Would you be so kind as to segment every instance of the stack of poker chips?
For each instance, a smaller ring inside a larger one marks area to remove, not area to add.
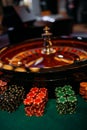
[[[81,82],[80,85],[79,92],[82,97],[86,100],[87,100],[87,82]]]
[[[8,86],[7,87],[7,82],[6,82],[2,80],[0,80],[0,94],[1,94],[6,90]]]
[[[48,100],[48,93],[46,88],[42,88],[34,87],[32,88],[31,88],[28,94],[27,93],[25,100],[24,98],[25,111],[27,116],[42,116],[44,113],[46,104]]]
[[[57,105],[56,105],[58,113],[61,114],[72,114],[76,111],[77,103],[77,99],[75,93],[70,85],[66,85],[62,87],[57,87],[55,88],[56,102]]]
[[[23,101],[25,94],[24,88],[21,86],[13,85],[9,85],[5,91],[2,92],[4,93],[0,93],[0,109],[4,111],[11,112],[15,111]]]

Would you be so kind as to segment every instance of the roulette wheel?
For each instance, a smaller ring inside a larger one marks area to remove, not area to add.
[[[79,82],[86,79],[87,70],[86,72],[87,64],[87,43],[83,41],[83,39],[66,38],[52,37],[50,31],[49,27],[46,26],[44,29],[44,33],[42,34],[42,38],[31,39],[19,44],[6,46],[6,47],[1,49],[0,54],[0,70],[1,72],[12,76],[12,80],[10,80],[17,83],[21,82],[23,84],[31,83],[40,85],[41,86],[42,86],[46,85],[52,92],[52,90],[56,85],[73,84],[73,82],[75,86],[75,82]]]

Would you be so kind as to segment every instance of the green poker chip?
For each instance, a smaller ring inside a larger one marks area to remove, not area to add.
[[[76,96],[69,96],[68,98],[67,96],[67,101],[72,103],[77,102],[77,100]]]
[[[62,87],[56,87],[55,90],[55,92],[62,91],[63,91]]]
[[[59,91],[55,93],[56,97],[64,97],[65,95],[66,94],[62,91]]]
[[[63,91],[72,90],[72,86],[68,85],[64,85],[63,89],[65,90]]]
[[[65,94],[66,92],[66,95],[75,95],[75,92],[72,90],[66,90]]]
[[[57,103],[62,103],[63,104],[67,102],[66,98],[65,97],[61,97],[57,99]]]

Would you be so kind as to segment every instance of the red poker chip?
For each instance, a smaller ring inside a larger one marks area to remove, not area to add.
[[[38,104],[42,103],[42,99],[41,98],[38,98],[34,99],[34,100],[33,104],[40,105]]]
[[[43,114],[36,114],[34,115],[38,117],[43,116]]]
[[[48,90],[45,88],[40,88],[41,91],[46,92]]]
[[[6,86],[7,84],[7,82],[0,80],[0,88],[2,86]]]
[[[31,98],[26,98],[26,100],[25,98],[23,102],[24,104],[25,105],[29,105],[33,103],[33,99]]]
[[[40,108],[36,110],[37,113],[41,113],[45,111],[44,110],[43,108]]]
[[[38,111],[38,112],[34,114],[37,116],[43,116],[44,112],[45,111]]]
[[[41,99],[45,98],[45,94],[42,92],[38,94],[38,97],[43,98]]]
[[[35,108],[36,113],[37,112],[40,111],[44,111],[45,107],[44,105],[43,107]]]
[[[39,88],[35,87],[34,87],[29,90],[33,92],[38,92],[39,90]]]
[[[27,94],[27,98],[34,98],[36,95],[36,93],[30,92]]]
[[[27,107],[26,106],[25,111],[28,116],[33,116],[34,114],[35,113],[31,110],[29,109],[31,108]]]
[[[45,93],[47,92],[47,89],[45,88],[40,88],[40,92],[41,91]]]
[[[25,107],[25,111],[30,111],[30,108],[29,107]]]
[[[26,115],[28,116],[32,116],[34,115],[30,112],[26,112]]]
[[[28,117],[34,116],[30,113],[26,113],[26,116],[30,116]]]

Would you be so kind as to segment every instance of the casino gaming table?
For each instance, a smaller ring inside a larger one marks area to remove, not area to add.
[[[56,103],[55,99],[49,99],[46,105],[44,115],[40,117],[32,116],[30,117],[25,115],[24,106],[22,103],[21,105],[15,112],[11,113],[6,112],[4,111],[0,111],[0,129],[3,130],[11,130],[9,129],[16,130],[35,130],[33,129],[37,130],[41,129],[42,130],[73,130],[79,129],[80,130],[87,130],[87,102],[79,95],[77,95],[78,103],[76,111],[74,114],[71,114],[59,115],[57,111],[56,110]]]
[[[48,101],[45,108],[45,112],[43,116],[39,117],[35,117],[35,116],[30,117],[26,116],[23,103],[20,106],[15,112],[9,113],[4,111],[0,111],[0,126],[1,130],[11,130],[9,129],[16,130],[32,130],[36,129],[36,130],[40,129],[45,130],[77,130],[75,129],[83,130],[87,130],[87,101],[86,101],[80,96],[78,92],[79,88],[79,83],[83,81],[87,81],[87,41],[84,42],[83,39],[64,39],[55,38],[51,40],[50,37],[51,33],[47,30],[50,30],[47,28],[43,34],[43,39],[32,40],[16,45],[8,46],[2,49],[0,53],[0,66],[1,78],[4,74],[4,78],[9,78],[11,84],[16,83],[16,84],[20,84],[25,86],[26,91],[30,89],[35,82],[37,82],[39,86],[40,85],[44,85],[48,90],[48,94],[49,96]],[[74,90],[76,91],[76,95],[78,100],[76,112],[72,114],[59,115],[56,110],[56,102],[54,96],[52,95],[55,87],[57,86],[61,86],[65,85],[68,84],[72,85]],[[52,45],[53,42],[53,47]]]

